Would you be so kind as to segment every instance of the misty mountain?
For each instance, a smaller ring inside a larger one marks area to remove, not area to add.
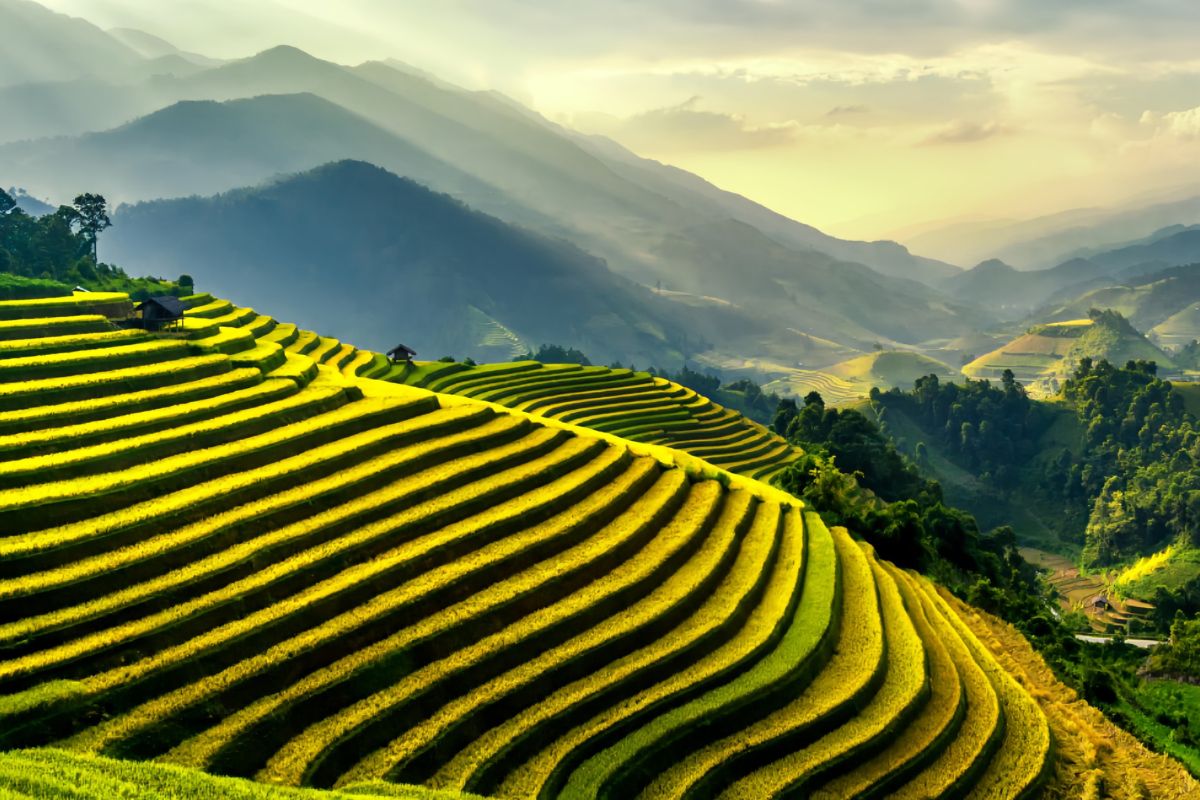
[[[196,53],[181,50],[162,38],[141,30],[130,28],[113,28],[106,31],[109,35],[147,59],[162,59],[172,57],[177,57],[202,67],[218,66],[222,61]]]
[[[680,364],[688,334],[676,320],[684,315],[646,290],[610,272],[603,263],[569,244],[526,231],[465,207],[456,200],[362,162],[342,161],[260,187],[210,197],[148,202],[120,209],[102,243],[102,256],[136,272],[193,275],[202,290],[237,297],[240,302],[370,348],[387,349],[402,340],[426,356],[484,354],[487,336],[501,330],[529,345],[552,342],[579,347],[597,359]]]
[[[1047,270],[1021,271],[998,259],[990,259],[943,282],[941,286],[947,293],[961,302],[984,304],[1002,320],[1020,320],[1031,310],[1041,305],[1066,287],[1075,287],[1100,277],[1096,265],[1085,259],[1074,259]]]
[[[603,159],[618,173],[684,205],[729,217],[753,226],[785,245],[802,250],[816,250],[840,260],[861,263],[885,275],[914,279],[930,285],[962,272],[960,268],[943,262],[914,255],[903,246],[893,241],[864,242],[842,240],[824,233],[816,228],[791,219],[736,193],[721,189],[690,172],[637,155],[608,137],[581,134],[561,129],[587,149]]]
[[[1200,195],[1166,202],[1155,202],[1123,208],[1100,208],[1074,209],[1021,221],[1002,220],[978,221],[940,226],[904,238],[906,244],[914,249],[967,263],[989,258],[998,258],[1023,270],[1043,269],[1074,258],[1090,258],[1096,254],[1128,245],[1170,226],[1186,226],[1200,223]]]
[[[1117,310],[1139,330],[1147,331],[1200,301],[1200,264],[1190,264],[1121,280],[1114,279],[1104,286],[1083,291],[1066,299],[1054,301],[1036,312],[1032,318],[1043,321],[1055,321],[1087,317],[1091,308],[1107,308]],[[1200,331],[1195,331],[1193,338],[1200,336]]]
[[[137,68],[142,59],[140,55],[99,28],[84,20],[56,13],[30,0],[0,0],[0,87],[28,83],[104,77],[124,75]]]
[[[260,182],[274,175],[302,171],[318,165],[350,157],[368,160],[387,169],[461,196],[490,197],[511,207],[511,217],[529,217],[496,190],[366,120],[310,93],[226,101],[184,101],[110,131],[0,146],[0,156],[10,180],[67,199],[85,187],[99,187],[113,201],[215,193]]]

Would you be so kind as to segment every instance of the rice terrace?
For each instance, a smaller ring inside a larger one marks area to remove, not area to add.
[[[1087,756],[1090,738],[1116,732],[1080,724],[1079,712],[1000,660],[1012,657],[985,619],[919,575],[897,569],[795,498],[756,480],[796,457],[779,437],[677,385],[630,371],[537,365],[401,364],[206,295],[186,297],[182,324],[162,334],[114,329],[105,314],[122,315],[125,296],[78,293],[74,296],[0,303],[0,468],[3,569],[0,587],[3,744],[0,784],[17,796],[59,792],[78,775],[97,797],[110,785],[207,785],[203,772],[278,785],[386,795],[392,782],[499,797],[1026,796],[1077,768],[1155,783],[1167,775],[1113,758],[1133,742]],[[229,782],[212,784],[249,797],[277,791]],[[363,376],[407,378],[430,389]]]
[[[1118,3],[578,0],[339,0],[0,0],[0,800],[1200,800],[1200,189],[1200,9],[1187,0]]]

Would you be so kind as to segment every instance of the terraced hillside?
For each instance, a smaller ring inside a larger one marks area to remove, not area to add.
[[[784,376],[768,383],[763,390],[799,399],[813,391],[819,392],[827,404],[834,405],[853,403],[868,396],[872,387],[884,390],[894,387],[905,389],[911,388],[917,379],[926,375],[935,374],[944,379],[953,380],[958,371],[931,357],[908,351],[877,351],[848,359],[818,370],[788,368]]]
[[[391,374],[390,379],[427,389],[487,401],[640,442],[663,446],[689,453],[723,469],[765,481],[800,455],[787,442],[761,425],[678,384],[643,372],[572,364],[547,365],[529,361],[472,366],[458,363],[425,362]]]
[[[462,396],[350,376],[387,370],[378,357],[208,297],[194,297],[182,330],[164,335],[116,334],[84,294],[52,305],[0,304],[0,748],[56,747],[0,755],[0,790],[13,797],[54,795],[67,782],[70,796],[269,796],[266,788],[203,777],[197,770],[272,784],[390,793],[381,780],[503,797],[1025,797],[1052,773],[1074,774],[1056,758],[1037,687],[1015,680],[961,608],[926,580],[878,560],[872,550],[777,489],[670,451]],[[597,388],[646,385],[638,375],[592,370]],[[578,375],[581,371],[512,364],[515,373]],[[1059,725],[1061,740],[1080,748],[1080,727]],[[163,767],[105,761],[102,757],[158,761]],[[1182,796],[1196,785],[1171,776]],[[271,797],[322,797],[288,790]],[[636,418],[663,424],[654,410]]]
[[[1170,358],[1118,316],[1103,316],[1096,320],[1080,319],[1036,325],[1007,344],[976,359],[963,367],[963,373],[972,378],[998,380],[1006,369],[1011,370],[1018,381],[1039,390],[1050,386],[1049,380],[1062,381],[1075,369],[1081,358],[1106,359],[1115,364],[1141,359],[1155,361],[1163,372],[1171,371],[1175,367]]]

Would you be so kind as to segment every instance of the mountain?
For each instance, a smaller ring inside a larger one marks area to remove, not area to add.
[[[11,186],[7,193],[15,200],[18,207],[27,214],[34,216],[41,216],[54,212],[56,207],[37,198],[28,194],[25,190]]]
[[[1200,300],[1200,264],[1191,264],[1122,280],[1113,280],[1103,287],[1087,290],[1058,302],[1049,304],[1037,312],[1040,318],[1048,320],[1062,320],[1086,316],[1091,308],[1108,308],[1119,312],[1140,330],[1149,330]],[[1176,336],[1187,335],[1182,329],[1175,329]]]
[[[566,243],[518,229],[377,167],[357,161],[343,161],[261,187],[210,197],[141,203],[120,209],[102,243],[102,257],[122,264],[127,271],[190,275],[217,294],[236,286],[245,301],[344,339],[385,351],[401,340],[426,355],[481,355],[488,336],[512,337],[527,346],[550,342],[579,347],[597,359],[669,364],[681,361],[680,345],[688,337],[669,304],[608,271],[600,262]]]
[[[990,258],[998,258],[1023,270],[1044,269],[1071,259],[1081,257],[1089,258],[1098,253],[1127,245],[1170,226],[1186,226],[1200,223],[1200,195],[1115,208],[1094,208],[1074,209],[1026,220],[974,221],[935,227],[903,238],[909,247],[949,260],[968,263]]]
[[[207,67],[218,66],[222,61],[196,53],[181,50],[162,38],[138,29],[128,28],[113,28],[106,31],[109,35],[147,59],[181,58],[198,66]]]
[[[99,28],[84,20],[56,13],[30,0],[0,0],[0,87],[30,83],[125,75],[136,69],[143,60],[139,54]],[[13,112],[7,108],[5,114]]]
[[[1172,359],[1137,330],[1119,312],[1107,309],[1087,316],[1035,325],[1003,346],[976,359],[963,367],[963,373],[975,379],[1000,379],[1006,370],[1011,370],[1019,382],[1035,385],[1037,391],[1051,391],[1072,371],[1082,358],[1105,359],[1114,364],[1122,365],[1131,360],[1155,361],[1164,372],[1175,367]]]
[[[789,328],[859,346],[882,339],[915,343],[934,338],[953,338],[965,330],[964,319],[987,319],[915,281],[879,274],[880,263],[895,275],[925,265],[938,275],[954,268],[925,264],[894,244],[843,243],[681,172],[640,159],[621,149],[586,142],[498,94],[451,89],[411,72],[374,62],[347,69],[288,47],[281,47],[187,77],[164,76],[141,84],[142,96],[228,100],[263,94],[310,94],[330,104],[304,112],[302,124],[286,124],[241,106],[187,105],[105,132],[64,141],[50,139],[6,145],[0,156],[20,170],[21,180],[41,188],[37,176],[63,190],[67,181],[89,181],[89,187],[125,201],[208,193],[230,188],[233,174],[241,186],[275,173],[306,169],[339,157],[366,160],[414,178],[493,216],[569,240],[606,261],[612,270],[644,285],[716,298],[735,310],[732,316],[714,308],[706,318],[706,337],[723,346],[759,334],[785,340]],[[699,268],[686,238],[735,227],[752,227],[733,244],[720,241]],[[821,305],[797,319],[794,306],[779,302],[776,282],[781,279],[796,287],[810,284]],[[347,125],[347,114],[378,129],[365,138],[322,132]],[[381,130],[398,139],[397,149],[424,157],[400,157],[379,146]],[[899,297],[896,312],[863,314],[864,308],[884,309]],[[746,356],[753,352],[724,350],[713,357]],[[842,279],[831,278],[832,262],[848,274]],[[146,170],[145,153],[152,154],[159,168]]]
[[[1020,271],[998,259],[990,259],[944,281],[939,285],[951,296],[964,303],[974,303],[985,306],[1001,319],[1012,320],[1021,319],[1065,287],[1074,286],[1095,279],[1099,268],[1087,259],[1074,259],[1047,270]]]
[[[513,218],[533,218],[492,188],[357,115],[311,94],[258,97],[226,102],[184,101],[110,131],[39,141],[0,145],[0,158],[12,180],[67,199],[83,187],[99,187],[112,202],[196,194],[211,194],[256,183],[275,175],[306,170],[320,164],[351,157],[363,159],[426,184],[460,195],[506,202]]]
[[[1200,225],[1187,226],[1175,225],[1160,230],[1148,237],[1110,250],[1089,254],[1086,259],[1096,265],[1098,269],[1110,275],[1137,267],[1143,275],[1164,268],[1200,262]]]
[[[841,260],[862,263],[883,274],[912,279],[931,284],[960,273],[961,269],[950,264],[913,255],[903,245],[890,241],[868,242],[842,240],[784,216],[743,196],[718,188],[693,173],[638,156],[610,138],[564,131],[623,175],[681,203],[696,205],[702,201],[737,220],[753,226],[784,244],[805,250],[815,249]]]

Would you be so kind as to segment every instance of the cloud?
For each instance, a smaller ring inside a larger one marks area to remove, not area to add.
[[[924,138],[919,144],[923,146],[974,143],[998,136],[1006,135],[1012,132],[1010,128],[994,121],[979,123],[960,120],[955,120]]]
[[[1183,140],[1193,140],[1200,139],[1200,106],[1190,109],[1171,112],[1159,115],[1149,111],[1144,112],[1140,121],[1143,125],[1154,125],[1156,135],[1164,135]]]
[[[850,104],[846,105],[839,105],[832,108],[824,115],[827,117],[833,117],[864,114],[871,110],[868,106],[860,104]]]
[[[741,115],[701,109],[699,96],[694,96],[676,105],[646,111],[617,121],[614,128],[606,132],[632,146],[658,151],[667,145],[676,150],[701,150],[720,151],[753,149],[783,145],[794,141],[797,125],[789,122],[752,126]]]

